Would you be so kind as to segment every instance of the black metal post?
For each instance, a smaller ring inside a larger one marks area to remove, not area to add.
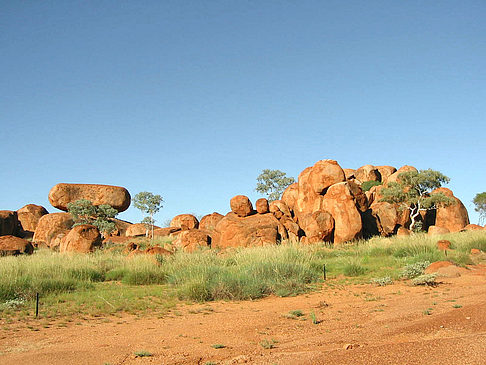
[[[36,315],[35,313],[36,318],[38,318],[39,310],[39,293],[36,293]]]
[[[326,266],[327,265],[323,264],[323,274],[324,280],[327,280],[326,273]]]

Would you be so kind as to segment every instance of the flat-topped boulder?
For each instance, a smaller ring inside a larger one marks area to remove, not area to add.
[[[51,204],[56,208],[67,212],[67,205],[78,200],[85,199],[91,201],[95,205],[101,205],[106,204],[111,206],[120,212],[125,211],[130,206],[131,198],[128,190],[122,187],[109,185],[87,184],[79,184],[61,183],[56,185],[50,190],[48,198]]]

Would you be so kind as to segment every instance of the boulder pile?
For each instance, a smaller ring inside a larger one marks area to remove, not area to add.
[[[153,236],[169,236],[174,238],[173,244],[190,253],[204,247],[222,248],[273,245],[285,240],[309,244],[325,241],[337,245],[353,240],[374,236],[409,235],[410,216],[408,210],[400,210],[397,205],[381,201],[381,189],[391,182],[399,181],[399,174],[408,171],[418,171],[412,166],[401,167],[365,165],[357,169],[342,168],[336,160],[324,159],[300,172],[297,182],[289,186],[282,195],[281,199],[269,202],[266,198],[257,199],[254,206],[247,196],[237,195],[229,201],[230,212],[225,215],[215,212],[198,219],[193,214],[179,214],[172,219],[169,227],[154,227]],[[16,211],[0,211],[0,234],[3,244],[1,250],[15,254],[31,252],[30,246],[19,237],[32,238],[33,245],[49,247],[64,252],[90,252],[111,238],[102,241],[96,226],[82,225],[73,228],[73,220],[69,213],[49,213],[41,206],[30,204]],[[94,205],[109,204],[121,213],[130,206],[130,194],[124,187],[88,184],[68,184],[62,183],[54,186],[49,193],[49,200],[54,207],[66,211],[69,203],[81,199],[91,200]],[[480,226],[469,224],[468,212],[462,203],[449,189],[441,188],[436,190],[454,199],[456,204],[428,211],[418,218],[424,230],[432,234],[442,234],[464,230],[486,230]],[[144,224],[135,224],[115,219],[116,229],[112,234],[112,242],[127,245],[132,237],[150,235]],[[143,252],[135,249],[133,253]]]

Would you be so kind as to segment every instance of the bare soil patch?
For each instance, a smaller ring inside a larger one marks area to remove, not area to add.
[[[475,266],[459,277],[441,278],[438,287],[413,287],[404,282],[382,287],[367,285],[340,285],[331,281],[319,291],[306,295],[284,298],[272,297],[256,301],[234,302],[216,302],[200,304],[181,305],[162,318],[126,316],[64,322],[44,328],[34,319],[28,322],[0,323],[0,364],[225,364],[486,364],[486,266]],[[153,356],[135,357],[137,351],[146,351]],[[291,315],[291,311],[300,311],[304,315]]]

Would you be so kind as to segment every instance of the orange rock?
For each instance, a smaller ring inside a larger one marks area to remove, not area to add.
[[[181,231],[181,228],[177,227],[166,227],[164,228],[158,228],[154,229],[154,237],[158,237],[157,236],[161,237],[165,237],[169,236],[173,233]]]
[[[93,252],[95,248],[101,246],[102,242],[100,233],[96,227],[92,225],[80,225],[73,227],[61,242],[59,249],[60,253],[75,252],[82,253],[86,253]]]
[[[441,240],[437,241],[437,248],[440,250],[449,250],[451,245],[451,242],[447,240]]]
[[[248,216],[253,212],[253,208],[251,203],[248,197],[243,195],[238,195],[233,197],[230,201],[230,203],[231,211],[238,215],[240,217],[244,217]]]
[[[116,219],[112,219],[113,223],[114,222],[116,227],[114,231],[110,233],[110,236],[125,236],[126,232],[126,231],[132,224],[131,222],[123,221],[125,220]]]
[[[297,242],[303,233],[299,226],[294,220],[289,217],[283,216],[280,220],[280,222],[285,228],[287,232],[288,238],[289,240]]]
[[[211,246],[211,238],[208,232],[197,229],[189,230],[183,231],[179,234],[174,242],[175,245],[181,248],[186,252],[193,252],[200,248],[206,248]]]
[[[223,215],[216,212],[214,212],[211,214],[205,215],[201,220],[199,224],[199,229],[204,230],[210,231],[214,231],[217,224],[224,216]]]
[[[277,219],[281,219],[284,216],[291,218],[291,213],[287,205],[281,200],[276,200],[269,203],[269,210]]]
[[[428,230],[428,235],[440,235],[450,233],[450,232],[447,228],[436,226],[432,225],[434,226],[430,226]]]
[[[282,230],[286,230],[280,223],[271,213],[263,214],[258,214],[245,217],[240,217],[231,211],[217,224],[215,232],[217,234],[213,236],[212,247],[224,248],[231,247],[239,247],[260,246],[273,244],[277,244],[282,237]]]
[[[144,223],[135,223],[137,224],[132,224],[126,228],[125,236],[129,237],[146,236],[150,236],[151,238],[151,233],[152,231],[150,226],[147,227]],[[160,229],[160,227],[156,226],[154,226],[154,236],[155,234],[155,230]]]
[[[463,229],[463,231],[481,231],[486,230],[483,227],[475,224],[467,224]]]
[[[16,236],[20,234],[20,224],[18,220],[17,212],[13,211],[5,210],[0,210],[0,236],[9,235]]]
[[[334,226],[334,220],[330,213],[325,211],[319,211],[307,214],[302,216],[300,220],[300,225],[305,233],[306,238],[305,243],[309,244],[313,243],[322,242],[332,242]]]
[[[378,230],[382,236],[389,236],[395,233],[395,230],[399,228],[397,227],[398,223],[399,217],[396,207],[394,205],[387,202],[374,202],[371,206],[372,215],[376,218],[376,222]]]
[[[369,207],[368,199],[366,195],[358,184],[353,180],[349,180],[347,183],[350,191],[356,203],[356,205],[361,212],[365,212]]]
[[[107,204],[118,210],[120,212],[125,211],[130,206],[131,198],[129,192],[125,188],[116,186],[91,184],[75,184],[61,183],[54,186],[49,193],[49,200],[52,205],[60,210],[67,211],[67,205],[72,202],[82,199],[86,199],[90,201],[95,205]]]
[[[418,171],[415,167],[411,166],[405,165],[392,174],[387,178],[386,183],[395,182],[399,182],[399,178],[398,177],[401,173],[411,171]]]
[[[454,199],[456,203],[445,207],[441,207],[436,210],[435,217],[435,225],[446,228],[451,232],[458,232],[469,224],[469,219],[467,210],[463,204],[458,198],[454,197],[452,191],[446,188],[440,188],[434,190],[432,194],[440,192]]]
[[[470,252],[472,255],[476,255],[481,253],[481,250],[480,250],[476,248],[472,248]]]
[[[197,229],[199,226],[199,222],[195,216],[190,214],[182,214],[174,217],[170,223],[170,227],[177,227],[183,229],[181,230]]]
[[[298,183],[294,183],[289,186],[286,189],[283,193],[281,199],[288,207],[291,211],[294,211],[297,198],[298,198]]]
[[[265,214],[269,212],[269,203],[267,199],[265,198],[261,198],[257,200],[255,205],[257,213],[261,214]]]
[[[385,165],[383,166],[375,166],[376,170],[377,169],[381,176],[381,181],[384,185],[386,183],[389,177],[390,176],[396,172],[398,170],[394,167]]]
[[[129,242],[126,246],[124,250],[123,251],[124,254],[128,254],[135,250],[138,250],[140,246],[133,242]]]
[[[369,181],[381,181],[381,176],[377,169],[374,166],[370,165],[366,165],[357,169],[355,173],[355,178],[360,181],[362,182]]]
[[[435,273],[440,277],[459,277],[461,274],[469,272],[467,269],[458,267],[452,263],[448,261],[439,261],[431,264],[425,269],[425,274],[431,274]]]
[[[14,256],[22,254],[33,254],[34,248],[30,242],[24,239],[10,235],[6,235],[4,236],[0,236],[0,256],[5,256],[10,255]]]
[[[324,193],[326,189],[335,184],[346,180],[343,169],[339,165],[336,160],[331,160],[327,159],[316,162],[310,171],[308,177],[308,181],[309,187],[314,193],[319,194]]]
[[[324,210],[330,213],[334,219],[335,223],[334,236],[334,243],[341,243],[361,237],[362,231],[362,222],[360,213],[356,207],[353,195],[352,195],[347,182],[342,182],[333,185],[328,189],[324,197],[322,206]]]
[[[347,180],[354,179],[355,177],[356,170],[348,168],[344,168],[343,171],[345,175],[345,179]]]
[[[436,273],[440,268],[451,266],[454,266],[454,264],[448,261],[437,261],[432,263],[424,270],[426,274]]]
[[[44,207],[37,205],[29,204],[17,210],[18,219],[24,232],[28,233],[32,236],[34,232],[41,217],[49,213]]]
[[[154,246],[146,249],[143,253],[153,255],[160,255],[167,256],[172,255],[172,252],[165,249],[159,246]],[[138,250],[136,250],[132,252],[136,252]]]
[[[66,234],[72,227],[74,223],[70,214],[68,213],[51,213],[42,216],[39,220],[37,227],[34,233],[33,240],[34,244],[38,246],[44,245],[49,247],[51,243],[58,235],[63,233]]]
[[[397,236],[408,236],[412,233],[409,230],[404,227],[399,227],[397,231]]]

